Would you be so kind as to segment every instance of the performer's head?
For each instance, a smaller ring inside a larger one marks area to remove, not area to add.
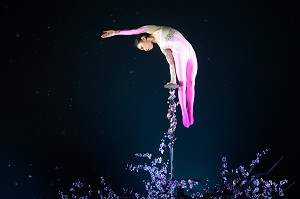
[[[137,38],[135,40],[134,46],[141,50],[146,51],[150,51],[153,47],[153,42],[154,38],[151,34],[145,33],[141,33],[143,34],[139,34]]]

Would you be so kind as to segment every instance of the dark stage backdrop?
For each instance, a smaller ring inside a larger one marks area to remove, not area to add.
[[[68,192],[73,183],[79,180],[95,189],[100,183],[100,177],[104,177],[116,192],[122,192],[123,187],[145,194],[143,179],[150,179],[148,173],[126,171],[126,164],[137,164],[147,160],[134,157],[135,153],[152,153],[154,157],[160,157],[159,145],[170,124],[166,118],[168,92],[163,86],[169,79],[168,64],[157,45],[149,52],[143,52],[133,47],[135,36],[119,36],[106,39],[99,38],[103,31],[109,29],[130,29],[149,24],[170,26],[176,28],[190,41],[196,52],[199,66],[195,87],[196,91],[194,112],[195,122],[189,129],[182,127],[180,107],[176,110],[178,122],[174,152],[175,179],[210,179],[211,189],[217,183],[221,169],[221,157],[227,157],[229,168],[234,169],[240,165],[248,166],[264,148],[270,150],[261,160],[257,171],[266,171],[283,155],[283,160],[267,178],[278,181],[284,179],[294,182],[298,171],[299,144],[296,138],[299,129],[299,116],[298,83],[295,74],[293,30],[296,26],[296,14],[288,2],[222,1],[198,1],[195,5],[186,1],[165,3],[145,2],[134,3],[113,1],[77,1],[58,0],[31,2],[1,2],[1,7],[0,128],[0,198],[11,199],[21,198],[50,199],[59,198],[58,191]],[[286,195],[296,193],[297,183]],[[170,158],[166,149],[164,160]],[[204,184],[199,185],[200,191]]]

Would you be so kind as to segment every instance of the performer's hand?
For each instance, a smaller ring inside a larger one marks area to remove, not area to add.
[[[111,37],[116,35],[116,31],[114,30],[107,30],[102,32],[104,33],[101,35],[101,38],[106,38]]]
[[[174,82],[171,81],[166,84],[177,84],[176,81]]]

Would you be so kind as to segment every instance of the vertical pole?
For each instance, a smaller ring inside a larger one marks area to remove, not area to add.
[[[165,85],[165,88],[169,88],[169,92],[170,96],[168,98],[168,103],[169,105],[167,117],[170,123],[170,127],[169,127],[168,131],[165,136],[168,137],[169,141],[168,147],[170,148],[170,153],[171,171],[171,178],[173,181],[174,177],[174,144],[176,139],[174,134],[176,127],[177,123],[176,114],[176,108],[177,104],[175,101],[176,96],[175,95],[175,90],[173,90],[179,87],[177,85],[173,85],[170,87],[166,87]]]
[[[170,149],[170,154],[171,168],[171,178],[173,181],[174,177],[174,166],[173,151],[173,146],[171,146]]]

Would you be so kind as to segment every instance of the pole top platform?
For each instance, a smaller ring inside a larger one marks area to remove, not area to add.
[[[168,83],[164,85],[164,88],[171,89],[169,90],[173,89],[177,89],[179,87],[178,84],[170,83]]]

